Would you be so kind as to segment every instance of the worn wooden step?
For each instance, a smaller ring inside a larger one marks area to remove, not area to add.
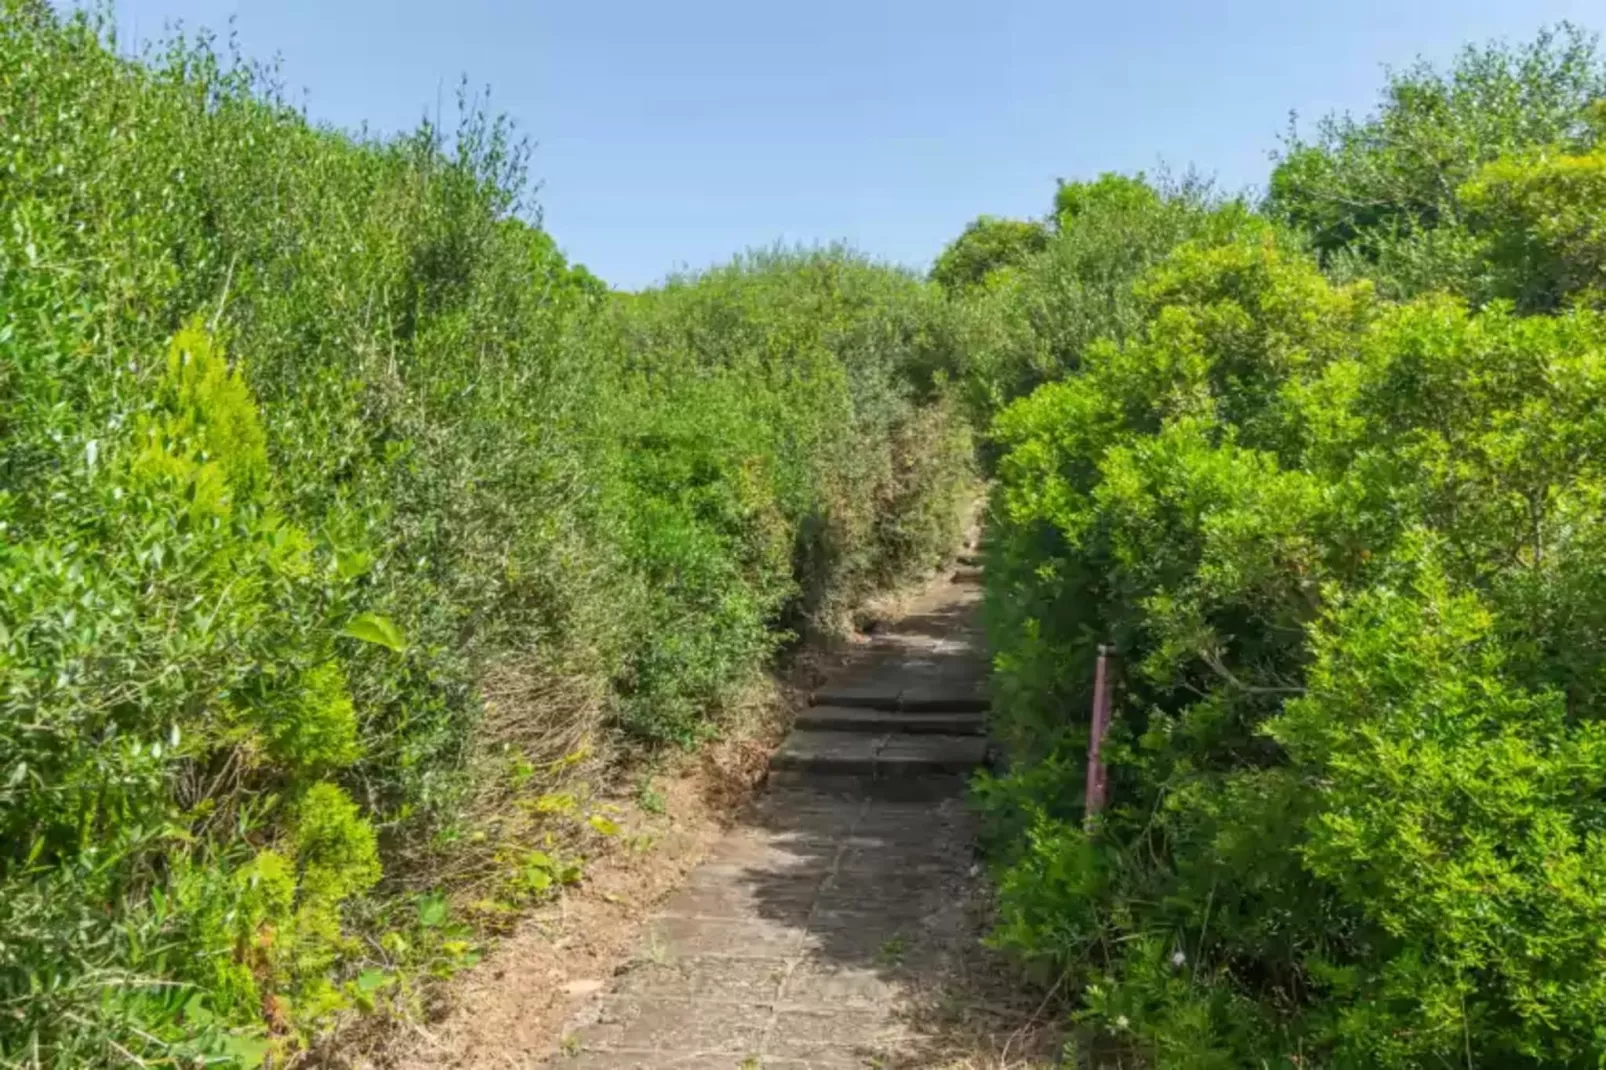
[[[878,734],[893,733],[951,735],[984,735],[986,728],[986,717],[978,712],[952,712],[948,711],[910,712],[835,706],[816,706],[801,712],[794,723],[797,729],[806,730],[867,732]]]
[[[949,775],[969,772],[985,762],[987,745],[984,737],[973,735],[897,733],[877,734],[859,731],[795,729],[771,759],[771,769],[835,776],[851,776],[887,779],[928,775]]]

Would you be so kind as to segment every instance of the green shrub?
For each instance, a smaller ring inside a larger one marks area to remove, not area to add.
[[[1024,264],[1047,246],[1048,231],[1040,222],[1003,219],[984,216],[973,221],[937,258],[930,272],[931,280],[951,292],[959,292],[983,284],[995,272]]]
[[[1340,287],[1269,227],[1227,242],[1183,245],[1134,289],[1147,323],[1128,340],[1092,346],[1078,375],[1013,404],[994,428],[1001,446],[989,580],[990,632],[998,650],[997,719],[1015,768],[981,793],[999,843],[1002,943],[1071,971],[1082,985],[1084,1025],[1149,1065],[1570,1066],[1597,1061],[1606,1024],[1594,965],[1606,907],[1595,878],[1606,759],[1599,737],[1600,469],[1606,321],[1592,311],[1528,318],[1499,303],[1477,313],[1444,296],[1388,307],[1363,283]],[[1114,805],[1086,829],[1080,807],[1086,722],[1065,712],[1085,707],[1096,642],[1113,642],[1124,665],[1120,713],[1108,745]]]
[[[1265,726],[1309,784],[1319,785],[1302,806],[1302,864],[1327,888],[1371,953],[1361,962],[1312,955],[1310,973],[1329,995],[1330,1029],[1340,1049],[1358,1061],[1379,1065],[1422,1065],[1474,1044],[1482,1060],[1497,1065],[1569,1065],[1599,1059],[1606,990],[1598,968],[1599,936],[1606,915],[1599,830],[1606,813],[1606,734],[1600,721],[1571,719],[1561,691],[1526,689],[1511,670],[1490,609],[1472,592],[1456,593],[1430,556],[1407,591],[1372,590],[1336,605],[1316,634],[1308,691]]]
[[[954,544],[971,485],[969,437],[960,413],[944,397],[939,381],[957,343],[947,307],[930,286],[841,250],[759,253],[655,291],[622,299],[589,327],[588,348],[616,357],[620,373],[610,425],[619,429],[628,450],[609,489],[631,557],[663,600],[640,625],[672,640],[647,647],[629,666],[625,687],[631,726],[645,735],[684,740],[710,728],[694,698],[736,686],[781,637],[771,626],[780,621],[794,630],[831,631],[849,607],[871,592],[930,567]]]
[[[1443,288],[1480,299],[1489,296],[1483,245],[1470,230],[1476,208],[1462,192],[1481,168],[1505,156],[1553,147],[1565,154],[1583,151],[1594,141],[1594,104],[1606,95],[1606,70],[1593,35],[1565,22],[1521,47],[1499,44],[1464,49],[1446,72],[1423,62],[1391,74],[1376,111],[1362,120],[1340,115],[1321,120],[1311,141],[1291,132],[1269,184],[1267,208],[1307,235],[1326,266],[1343,278],[1372,277],[1387,296],[1403,298]]]
[[[1512,301],[1527,311],[1552,312],[1572,301],[1589,301],[1599,305],[1606,290],[1606,228],[1600,223],[1606,207],[1606,153],[1598,150],[1576,155],[1556,146],[1502,158],[1484,167],[1458,191],[1472,232],[1478,238],[1483,256],[1483,294]]]
[[[1216,197],[1206,184],[1192,178],[1152,185],[1145,179],[1108,174],[1090,183],[1061,183],[1055,200],[1055,227],[1041,251],[986,276],[980,284],[956,293],[962,340],[951,375],[964,385],[974,419],[983,426],[1004,406],[1041,385],[1077,373],[1089,346],[1104,338],[1124,338],[1141,325],[1141,310],[1131,287],[1140,275],[1187,239],[1232,232],[1248,216],[1243,204]]]
[[[442,974],[474,958],[460,927],[445,927],[440,874],[549,895],[528,878],[534,845],[456,834],[506,799],[507,768],[543,770],[611,735],[690,743],[719,731],[724,707],[796,627],[828,624],[852,601],[935,562],[954,540],[969,474],[965,434],[940,380],[954,344],[951,316],[935,288],[839,250],[747,260],[643,295],[616,295],[562,257],[525,208],[524,151],[504,123],[464,107],[457,128],[374,142],[311,126],[260,71],[220,62],[206,40],[176,41],[136,62],[116,56],[93,21],[28,0],[0,3],[0,481],[0,1005],[0,1064],[91,1066],[286,1059],[401,975]],[[500,672],[524,681],[487,719],[480,684]]]

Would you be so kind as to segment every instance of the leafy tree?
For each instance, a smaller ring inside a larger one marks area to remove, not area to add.
[[[1098,214],[1113,214],[1137,216],[1158,211],[1162,206],[1162,194],[1147,182],[1145,175],[1128,176],[1107,172],[1090,182],[1059,180],[1054,200],[1053,221],[1059,230],[1064,231],[1075,227],[1079,222]]]
[[[1088,347],[1101,338],[1124,338],[1141,323],[1140,305],[1132,290],[1135,279],[1186,239],[1210,233],[1228,233],[1244,223],[1248,212],[1242,204],[1217,198],[1206,183],[1193,178],[1154,187],[1143,178],[1106,175],[1091,183],[1062,183],[1058,189],[1056,227],[1043,250],[1016,270],[995,275],[987,284],[956,295],[967,332],[959,375],[967,385],[976,419],[984,426],[1002,406],[1042,384],[1076,373]]]
[[[946,290],[956,292],[981,285],[993,273],[1008,267],[1019,267],[1044,248],[1047,242],[1047,230],[1038,222],[982,216],[972,222],[938,257],[930,272],[931,279]]]
[[[1466,290],[1474,285],[1476,251],[1465,238],[1467,212],[1459,191],[1481,166],[1510,153],[1556,144],[1574,152],[1590,142],[1589,106],[1606,94],[1606,71],[1593,36],[1565,22],[1522,48],[1499,44],[1465,49],[1446,72],[1422,63],[1390,76],[1376,112],[1364,119],[1333,115],[1319,122],[1313,141],[1291,132],[1269,183],[1268,210],[1308,234],[1325,262],[1351,274],[1373,274],[1390,293],[1409,294],[1446,286]]]
[[[1569,301],[1584,300],[1599,304],[1606,292],[1606,154],[1600,149],[1575,155],[1558,146],[1504,157],[1484,167],[1458,191],[1473,235],[1477,238],[1481,264],[1477,297],[1510,299],[1525,311],[1552,312]]]

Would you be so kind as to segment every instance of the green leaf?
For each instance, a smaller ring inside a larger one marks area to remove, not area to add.
[[[588,822],[592,828],[602,835],[610,837],[617,836],[621,829],[614,821],[602,815],[592,815],[588,818]]]
[[[196,992],[189,997],[183,1008],[183,1017],[186,1025],[198,1029],[212,1023],[216,1020],[215,1014],[205,1006],[206,998],[206,993]]]
[[[361,972],[357,978],[355,984],[359,992],[365,995],[371,995],[395,983],[395,976],[385,971],[376,969],[368,969]]]
[[[440,925],[446,920],[448,909],[445,897],[437,894],[421,897],[417,904],[419,924],[426,928],[432,928]]]
[[[405,636],[397,625],[386,617],[365,611],[356,617],[343,628],[341,634],[365,642],[376,644],[399,653],[404,651],[406,646]]]
[[[243,1070],[254,1070],[262,1066],[271,1050],[271,1042],[266,1038],[233,1034],[227,1034],[222,1039],[222,1052],[234,1058]]]

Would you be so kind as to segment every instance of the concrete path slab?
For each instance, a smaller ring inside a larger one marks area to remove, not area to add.
[[[971,712],[926,712],[894,710],[861,709],[830,706],[816,706],[805,711],[797,717],[796,727],[804,730],[851,731],[875,733],[902,733],[952,735],[985,735],[986,721],[983,714]]]
[[[938,583],[915,614],[877,639],[868,664],[820,693],[833,709],[817,711],[777,754],[770,789],[650,921],[636,957],[569,1028],[554,1070],[661,1070],[836,1070],[931,1066],[930,1016],[914,1012],[976,950],[978,927],[965,908],[975,877],[973,822],[962,797],[966,774],[983,760],[986,744],[974,715],[923,713],[919,731],[895,731],[904,697],[910,694],[934,710],[979,708],[985,675],[975,611],[980,594],[971,583]],[[906,787],[909,801],[877,788],[890,781]]]

